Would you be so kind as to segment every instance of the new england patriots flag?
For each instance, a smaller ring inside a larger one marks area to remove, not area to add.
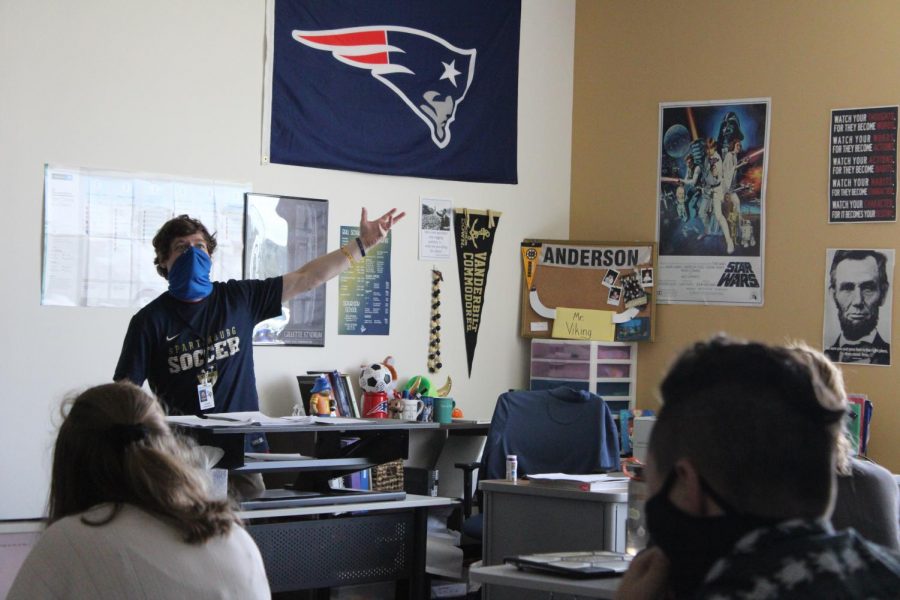
[[[446,3],[429,0],[270,0],[267,65],[268,93],[263,135],[263,160],[276,163],[372,173],[494,183],[517,183],[517,104],[519,37],[521,0],[455,0]]]

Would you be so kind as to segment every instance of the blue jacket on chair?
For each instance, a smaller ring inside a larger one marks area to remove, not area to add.
[[[586,391],[577,391],[563,386],[550,390],[512,391],[500,395],[492,419],[483,454],[483,472],[480,479],[501,479],[505,477],[506,455],[515,454],[518,459],[518,472],[520,477],[533,473],[556,472],[579,474],[617,470],[620,463],[618,430],[610,410],[600,396]]]
[[[619,433],[611,412],[600,396],[586,391],[577,391],[564,386],[550,390],[512,391],[500,395],[495,408],[482,456],[478,479],[505,479],[506,457],[511,454],[517,455],[519,477],[536,473],[558,472],[580,474],[617,470],[620,465]],[[469,537],[481,539],[483,526],[483,513],[467,518],[463,525],[463,532]]]

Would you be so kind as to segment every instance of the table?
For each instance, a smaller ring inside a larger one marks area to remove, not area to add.
[[[505,565],[486,566],[471,568],[469,574],[471,580],[479,583],[525,590],[547,592],[555,594],[569,594],[581,597],[612,599],[621,581],[621,576],[591,579],[578,579],[562,577],[519,570],[516,566]],[[515,597],[522,597],[523,592],[517,591]]]
[[[438,424],[393,420],[364,420],[323,424],[222,425],[209,418],[209,424],[176,424],[203,444],[221,447],[226,452],[219,465],[233,472],[265,473],[268,484],[279,476],[287,477],[293,489],[320,493],[313,505],[296,504],[285,508],[259,508],[238,513],[260,549],[273,593],[300,590],[314,590],[317,597],[328,598],[327,588],[387,581],[397,581],[397,598],[427,598],[425,567],[428,508],[453,504],[451,498],[405,495],[403,499],[374,501],[341,499],[338,504],[320,504],[330,493],[327,483],[331,478],[393,460],[408,458],[410,430],[423,429],[438,430]],[[265,433],[274,452],[300,452],[303,457],[284,460],[248,461],[244,455],[244,433]]]
[[[516,482],[486,480],[480,483],[484,501],[483,562],[485,566],[501,565],[506,556],[562,551],[599,550],[625,551],[625,523],[627,512],[627,485],[611,491],[593,492],[551,487],[523,480]],[[522,599],[542,596],[521,591],[511,594],[509,590],[486,585],[484,599],[513,598]]]
[[[425,575],[427,514],[429,508],[450,505],[453,501],[448,498],[408,495],[404,500],[353,503],[336,506],[312,506],[242,511],[238,514],[245,522],[248,533],[254,538],[261,552],[272,592],[318,589],[321,597],[329,597],[326,588],[394,580],[398,582],[395,597],[427,598],[427,583]]]

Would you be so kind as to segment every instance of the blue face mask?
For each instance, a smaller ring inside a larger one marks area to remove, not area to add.
[[[175,297],[184,301],[195,301],[205,298],[212,292],[213,286],[210,280],[211,259],[206,252],[198,248],[191,247],[177,258],[168,274],[169,292]]]

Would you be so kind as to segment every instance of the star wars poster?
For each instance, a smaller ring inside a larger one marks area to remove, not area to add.
[[[826,253],[823,334],[823,350],[833,362],[889,366],[891,362],[892,282],[893,278],[895,254],[894,249],[828,249]]]
[[[657,229],[658,250],[657,299],[658,303],[757,306],[763,305],[764,276],[765,199],[770,113],[770,99],[739,100],[660,104],[658,208]]]

